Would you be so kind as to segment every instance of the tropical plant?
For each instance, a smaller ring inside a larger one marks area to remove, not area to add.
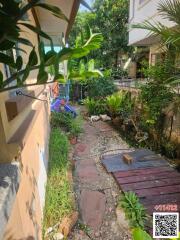
[[[69,133],[71,137],[78,137],[79,135],[82,131],[82,125],[81,127],[82,124],[80,120],[78,119],[73,119],[70,124],[70,126],[69,131],[70,129]]]
[[[174,63],[173,69],[174,67],[175,69],[175,63],[176,57],[180,52],[180,4],[179,0],[164,0],[159,3],[158,10],[158,12],[163,18],[168,20],[174,23],[175,25],[174,27],[170,28],[169,27],[164,25],[160,22],[146,21],[143,23],[139,24],[135,24],[131,27],[136,28],[145,29],[149,31],[149,36],[159,37],[161,41],[161,45],[164,52],[166,52],[166,58]],[[177,73],[173,74],[168,78],[167,76],[166,80],[167,80],[169,84],[178,84],[180,81],[179,72],[177,68]]]
[[[70,130],[70,126],[72,121],[73,121],[73,117],[72,114],[65,112],[52,112],[51,115],[51,127],[54,128],[64,128],[68,131]]]
[[[108,111],[111,116],[112,117],[113,117],[117,116],[120,112],[121,103],[122,103],[124,96],[122,93],[123,92],[116,92],[118,93],[114,93],[114,94],[107,97],[107,102],[106,100],[107,106]]]
[[[145,212],[145,208],[143,206],[139,201],[139,199],[135,193],[128,191],[130,192],[125,192],[122,198],[121,200],[120,198],[119,204],[125,211],[127,217],[130,221],[131,225],[134,227],[139,227],[143,229],[144,227],[144,222],[147,218],[147,216]]]
[[[89,98],[89,97],[85,99],[84,102],[86,107],[87,107],[89,115],[96,115],[103,114],[107,112],[106,107],[106,100],[102,98],[103,99],[99,99]]]
[[[9,0],[5,1],[4,0],[0,1],[0,11],[1,25],[2,25],[0,33],[0,62],[7,65],[13,69],[13,74],[8,79],[3,79],[3,75],[0,71],[0,87],[1,89],[5,87],[9,84],[16,79],[19,86],[23,85],[28,77],[30,72],[38,68],[39,72],[37,78],[37,83],[45,83],[48,79],[47,66],[55,66],[55,78],[58,78],[59,72],[59,63],[65,60],[75,58],[80,58],[87,55],[93,50],[99,48],[102,41],[102,35],[97,33],[93,34],[91,30],[87,41],[82,45],[78,47],[74,48],[70,48],[64,47],[59,52],[55,52],[53,48],[53,43],[51,37],[40,29],[39,27],[36,27],[23,20],[24,15],[26,14],[28,10],[39,7],[45,9],[49,11],[58,18],[68,21],[67,17],[66,17],[58,7],[43,3],[40,2],[40,0],[32,0],[28,3],[24,5],[22,0],[17,1],[15,0]],[[38,54],[34,47],[28,38],[22,38],[20,35],[21,31],[21,26],[22,26],[37,34],[39,38],[40,37],[50,40],[51,50],[45,53],[44,49],[44,45],[41,41],[38,48],[39,52]],[[33,48],[32,49],[29,55],[29,59],[27,64],[23,64],[23,57],[20,55],[15,58],[10,52],[14,49],[25,52],[22,48],[16,46],[20,44],[27,45]],[[40,63],[38,63],[38,55],[40,56]]]
[[[103,67],[110,68],[114,65],[117,68],[119,55],[131,52],[132,47],[128,45],[128,31],[127,27],[128,20],[129,2],[126,0],[104,0],[106,1],[98,0],[94,0],[92,6],[92,12],[79,12],[77,16],[76,20],[71,32],[69,40],[70,40],[70,45],[73,45],[74,40],[78,37],[80,38],[81,32],[80,30],[83,29],[84,37],[86,34],[86,27],[84,27],[88,25],[96,32],[102,32],[104,39],[101,49],[91,52],[91,58],[94,58],[97,62],[99,64],[98,67]]]
[[[94,79],[88,79],[87,83],[87,87],[88,95],[90,98],[103,98],[114,93],[117,89],[114,83],[112,78],[109,76],[108,75],[106,76],[107,73],[105,71],[104,76],[105,77],[101,77]]]
[[[76,69],[70,68],[69,76],[69,79],[73,80],[86,82],[89,78],[94,78],[103,77],[103,75],[101,71],[97,69],[95,69],[95,63],[94,59],[89,60],[86,64],[83,58],[77,66],[77,68]]]
[[[140,228],[134,228],[132,232],[132,236],[133,240],[153,240],[149,234],[145,231]]]

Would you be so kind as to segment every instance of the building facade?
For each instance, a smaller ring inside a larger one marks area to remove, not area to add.
[[[147,30],[131,28],[131,25],[139,23],[143,23],[145,21],[149,21],[152,23],[160,22],[164,25],[168,27],[173,27],[175,24],[162,17],[158,12],[158,5],[160,2],[160,0],[130,0],[129,19],[130,28],[129,33],[129,45],[138,46],[143,47],[141,46],[145,46],[149,47],[149,60],[151,64],[154,64],[159,56],[159,54],[161,51],[159,45],[159,39],[155,37],[150,36],[148,31]]]

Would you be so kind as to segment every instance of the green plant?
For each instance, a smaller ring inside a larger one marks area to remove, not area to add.
[[[173,143],[168,141],[167,139],[163,138],[163,140],[161,144],[161,153],[169,158],[173,158],[172,159],[177,157],[177,146]]]
[[[59,128],[53,128],[51,132],[49,146],[49,162],[48,177],[46,189],[46,196],[44,212],[44,228],[47,228],[56,224],[65,216],[71,213],[74,207],[72,197],[72,188],[68,180],[67,173],[69,168],[68,153],[68,146],[69,148],[68,140],[65,134],[62,133]]]
[[[137,227],[144,228],[144,222],[147,218],[147,216],[145,212],[145,208],[143,206],[139,201],[139,199],[135,193],[133,192],[125,192],[122,198],[122,199],[119,200],[119,206],[121,206],[125,211],[127,218],[129,219],[132,226],[133,227]]]
[[[71,48],[63,47],[59,52],[55,52],[53,48],[53,43],[51,37],[39,28],[32,25],[27,21],[24,21],[23,17],[28,11],[34,8],[42,8],[52,13],[56,17],[68,21],[67,17],[66,17],[58,7],[48,4],[39,2],[41,0],[32,0],[25,4],[23,0],[9,0],[5,1],[0,1],[0,13],[1,25],[2,25],[0,33],[0,63],[5,64],[11,69],[12,75],[8,78],[4,80],[2,72],[0,72],[0,89],[3,89],[14,80],[17,80],[17,85],[20,86],[24,85],[25,82],[29,75],[31,71],[35,70],[39,70],[37,77],[37,84],[46,83],[48,78],[47,66],[53,66],[56,80],[59,78],[59,63],[65,60],[71,59],[75,59],[80,58],[89,54],[92,50],[100,47],[102,40],[102,35],[98,33],[93,33],[90,31],[88,40],[81,45],[75,48]],[[44,46],[43,42],[40,42],[37,53],[36,48],[29,39],[20,37],[22,31],[21,26],[37,34],[39,38],[45,38],[49,40],[51,48],[52,49],[45,54]],[[23,61],[23,55],[19,54],[15,57],[12,55],[14,49],[21,53],[28,54],[22,49],[16,46],[28,45],[32,49],[30,52],[28,62],[25,64]],[[39,57],[40,61],[37,61]]]
[[[86,31],[85,26],[90,25],[96,32],[98,28],[98,30],[102,32],[104,37],[104,41],[102,45],[100,51],[92,52],[91,56],[99,63],[99,67],[110,68],[113,66],[119,66],[119,57],[122,53],[125,54],[131,51],[132,47],[128,45],[128,28],[127,30],[128,16],[129,2],[126,0],[115,0],[117,1],[111,0],[106,1],[98,0],[94,0],[92,6],[93,12],[85,11],[87,12],[81,11],[78,14],[70,35],[70,45],[74,43],[74,39],[81,34],[81,30],[82,28],[85,36]]]
[[[115,79],[120,79],[128,76],[128,74],[127,70],[122,69],[124,68],[117,67],[119,68],[113,68],[112,71],[111,76]]]
[[[133,240],[153,240],[149,234],[145,231],[140,228],[134,228],[132,232],[132,234]]]
[[[78,137],[81,132],[82,134],[82,125],[81,127],[82,123],[81,120],[79,118],[75,118],[77,119],[74,119],[70,122],[69,133],[72,137]]]
[[[171,68],[175,70],[173,74],[168,78],[166,79],[168,83],[174,85],[174,84],[178,84],[180,81],[179,69],[177,68],[176,67],[175,60],[176,62],[176,57],[180,52],[180,37],[179,39],[180,31],[180,4],[179,0],[164,0],[159,3],[158,10],[158,12],[163,18],[175,23],[175,27],[171,28],[162,24],[161,22],[157,22],[155,23],[151,21],[145,21],[144,23],[140,24],[136,24],[131,27],[136,28],[144,29],[148,30],[151,36],[155,36],[160,38],[162,50],[166,53],[166,57],[168,57],[168,61],[170,60],[173,64],[174,66],[172,67],[172,63],[169,67],[169,69]],[[162,68],[164,64],[164,62],[163,61]],[[166,71],[165,74],[167,74]]]
[[[118,114],[119,116],[121,104],[124,96],[122,93],[123,92],[116,92],[118,93],[114,93],[113,95],[107,97],[107,102],[106,100],[107,106],[107,107],[109,114],[113,117],[117,116]]]
[[[97,115],[106,113],[106,102],[103,98],[101,99],[95,99],[91,98],[91,100],[89,97],[85,99],[84,102],[86,107],[87,107],[89,115]]]
[[[111,77],[101,77],[99,78],[93,79],[89,79],[87,82],[88,96],[91,98],[96,98],[105,97],[114,93],[117,89]]]
[[[73,120],[72,114],[65,112],[52,112],[51,115],[51,127],[54,128],[60,128],[58,127],[64,128],[68,131],[70,129],[70,125]]]

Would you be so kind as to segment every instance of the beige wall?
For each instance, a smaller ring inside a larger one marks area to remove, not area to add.
[[[42,171],[46,173],[47,168],[48,154],[49,123],[49,108],[48,104],[43,102],[35,101],[34,103],[34,107],[37,111],[36,120],[30,131],[25,144],[22,150],[20,155],[21,169],[21,180],[20,184],[8,224],[7,224],[3,240],[13,240],[28,239],[29,236],[34,237],[31,239],[42,239],[41,234],[41,223],[43,215],[42,209],[43,207],[44,199],[42,199],[42,192],[45,192],[46,175],[39,175]],[[39,179],[41,183],[39,186]],[[43,154],[43,158],[41,157]]]
[[[21,178],[19,187],[5,230],[3,240],[37,239],[42,239],[41,235],[42,231],[41,230],[43,213],[43,209],[45,197],[45,187],[47,175],[48,151],[49,127],[49,118],[50,114],[49,99],[49,86],[44,85],[32,86],[21,88],[22,92],[30,93],[33,91],[37,97],[48,101],[43,101],[33,100],[29,102],[23,108],[18,110],[18,114],[12,120],[8,120],[6,104],[5,106],[6,101],[14,101],[21,105],[18,99],[21,97],[16,96],[16,89],[2,92],[0,94],[0,163],[19,161],[20,165]],[[21,37],[27,37],[37,49],[38,43],[37,35],[30,32],[25,28],[22,28],[23,31]],[[21,53],[23,57],[24,63],[27,63],[29,52],[33,49],[22,44],[20,47],[26,50],[27,54]],[[37,72],[34,72],[30,74],[27,80],[28,83],[34,83],[37,78]],[[31,10],[28,15],[31,24],[35,25],[34,19]],[[33,112],[32,119],[27,119]],[[4,66],[0,64],[0,69],[3,70]],[[10,83],[9,87],[13,85]]]

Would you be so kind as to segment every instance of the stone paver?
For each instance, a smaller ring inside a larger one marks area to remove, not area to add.
[[[83,222],[89,226],[95,231],[97,231],[101,225],[103,220],[103,218],[105,211],[105,205],[106,199],[104,194],[97,191],[83,190],[81,194],[80,201],[80,208]]]
[[[81,161],[79,165],[77,167],[77,171],[78,177],[79,177],[81,181],[91,182],[92,181],[99,181],[100,179],[100,177],[96,168],[96,166],[94,162],[86,160],[87,161]]]
[[[101,154],[105,151],[112,149],[128,148],[127,144],[120,138],[118,133],[107,123],[99,121],[92,124],[86,121],[84,123],[84,131],[79,138],[74,150],[73,157],[75,164],[75,169],[73,174],[74,182],[74,186],[77,203],[79,209],[80,217],[79,221],[81,224],[76,226],[68,239],[71,240],[84,240],[88,239],[95,240],[95,239],[102,240],[130,240],[129,234],[127,229],[122,229],[117,220],[116,209],[118,198],[120,193],[119,189],[112,176],[108,174],[102,165],[100,159]]]

